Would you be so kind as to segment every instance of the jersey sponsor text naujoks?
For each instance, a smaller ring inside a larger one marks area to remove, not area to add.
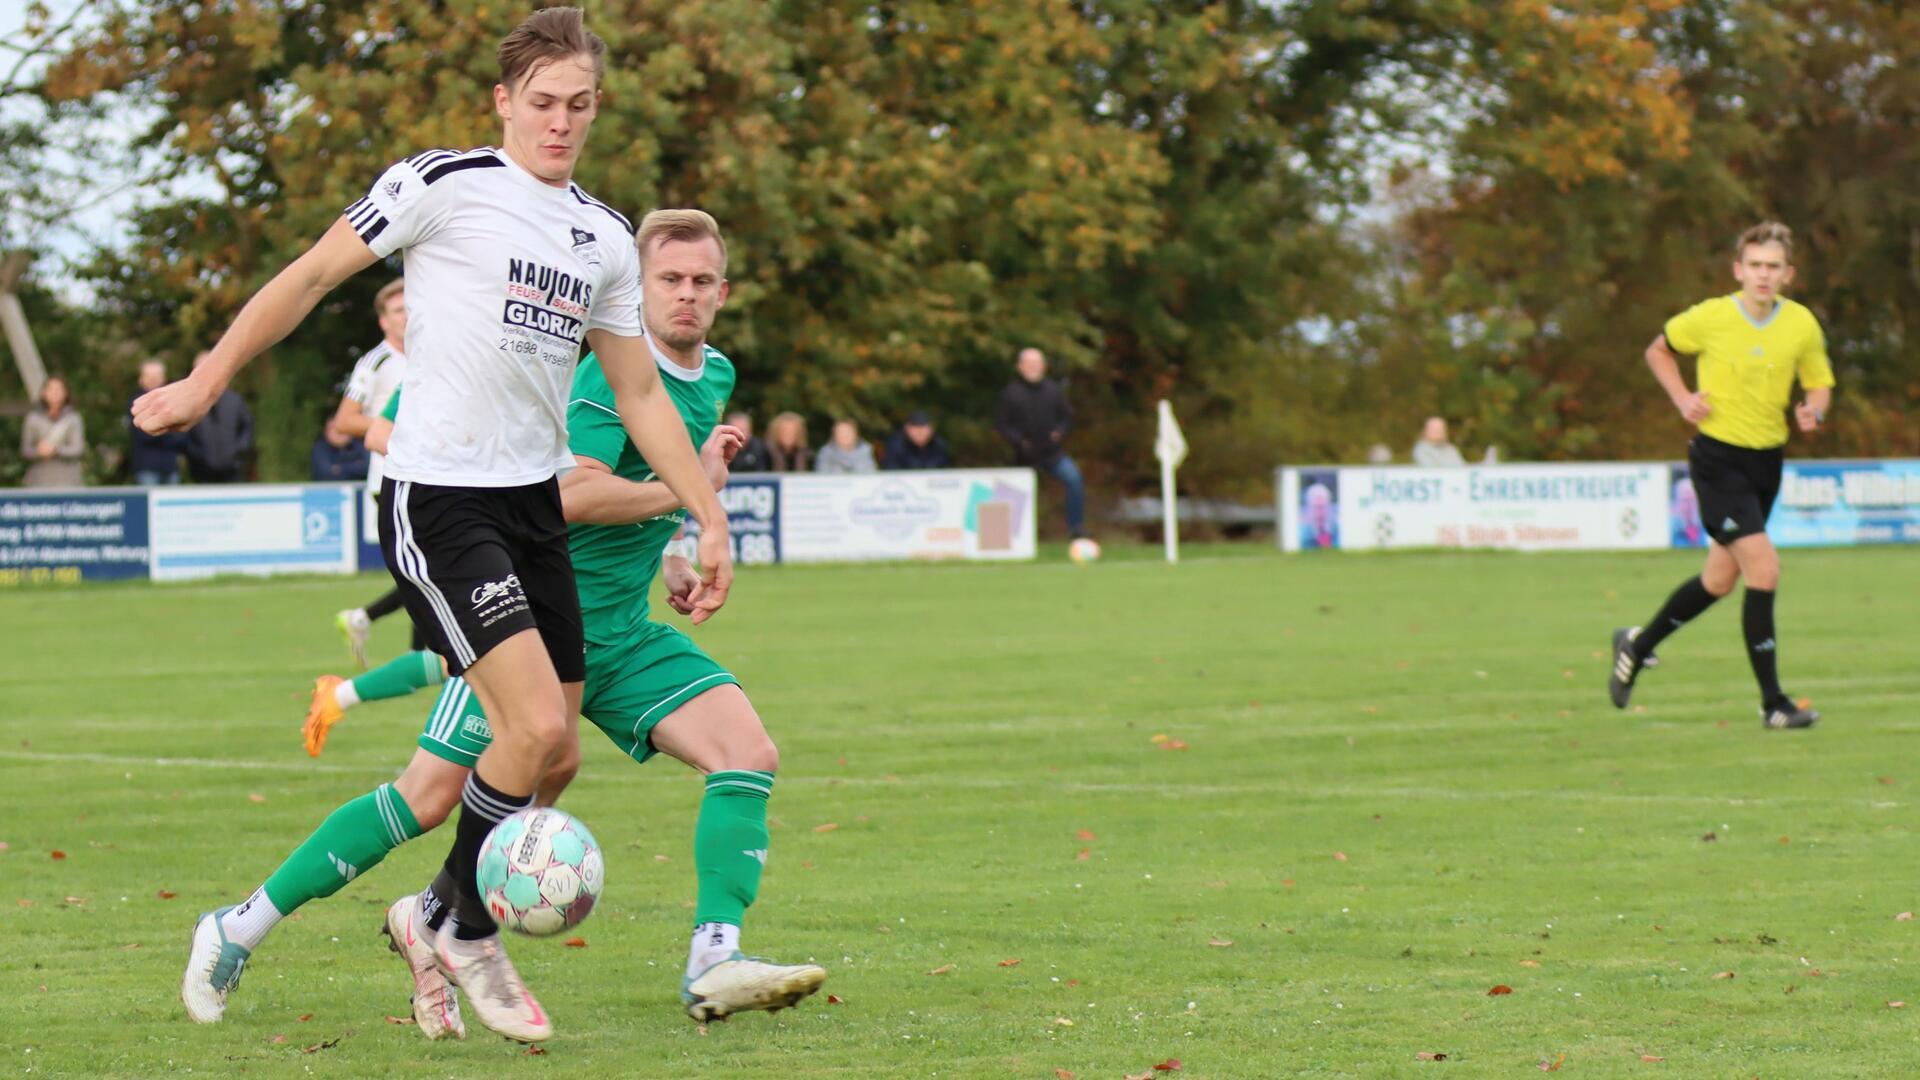
[[[363,414],[369,417],[381,415],[399,387],[405,370],[405,355],[383,340],[360,358],[350,374],[344,396],[360,405]],[[369,451],[368,486],[377,493],[383,475],[384,455],[376,451]]]
[[[642,335],[637,253],[630,222],[571,183],[563,188],[545,184],[493,147],[464,152],[429,151],[391,166],[346,213],[352,227],[379,257],[403,251],[408,319],[404,392],[388,452],[385,474],[398,480],[444,486],[507,487],[542,482],[572,463],[566,448],[566,410],[573,373],[589,328],[635,338]]]

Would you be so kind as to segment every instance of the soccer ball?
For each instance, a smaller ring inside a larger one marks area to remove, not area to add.
[[[1069,545],[1068,554],[1071,561],[1077,564],[1085,564],[1097,561],[1101,556],[1101,549],[1098,543],[1090,538],[1083,537],[1073,540]]]
[[[490,914],[500,925],[530,936],[549,936],[581,923],[593,909],[604,884],[604,857],[588,828],[570,814],[549,806],[518,811],[499,822],[484,840],[477,867],[477,886]]]

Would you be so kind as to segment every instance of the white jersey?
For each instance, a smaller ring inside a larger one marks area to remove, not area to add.
[[[347,382],[345,397],[359,404],[364,416],[370,419],[380,416],[391,398],[400,386],[405,367],[405,355],[383,340],[356,363]],[[377,492],[383,473],[384,454],[370,450],[367,484]]]
[[[565,411],[573,374],[588,329],[642,337],[638,261],[631,222],[573,185],[548,186],[496,148],[467,151],[429,151],[391,166],[345,216],[378,257],[404,250],[407,314],[406,371],[385,471],[393,479],[442,486],[506,487],[542,483],[573,462],[566,448]]]

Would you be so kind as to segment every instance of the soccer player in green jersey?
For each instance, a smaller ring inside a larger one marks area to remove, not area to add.
[[[1684,582],[1644,627],[1619,628],[1613,632],[1609,693],[1614,706],[1625,709],[1640,671],[1653,663],[1655,647],[1746,579],[1742,621],[1750,663],[1760,691],[1760,715],[1768,730],[1812,727],[1819,715],[1786,695],[1779,682],[1774,600],[1780,574],[1778,554],[1765,529],[1782,481],[1784,446],[1789,437],[1786,414],[1796,378],[1806,396],[1792,411],[1801,433],[1817,432],[1829,406],[1834,383],[1821,324],[1806,307],[1780,294],[1793,278],[1791,232],[1783,225],[1768,222],[1743,232],[1735,244],[1733,272],[1741,291],[1701,302],[1671,319],[1645,352],[1648,365],[1682,417],[1698,429],[1688,446],[1691,477],[1710,544],[1702,573]],[[1679,355],[1698,356],[1697,391],[1689,390],[1678,368]]]
[[[777,750],[736,679],[676,629],[649,619],[647,592],[656,571],[665,578],[670,605],[689,613],[698,576],[675,540],[685,512],[626,437],[598,362],[589,355],[576,374],[568,416],[569,445],[579,464],[560,484],[588,643],[583,713],[637,763],[664,752],[707,774],[694,843],[699,898],[681,998],[691,1016],[706,1021],[741,1011],[787,1007],[819,989],[827,973],[813,965],[783,966],[739,952],[743,912],[755,899],[767,849],[766,808],[778,763]],[[195,1020],[217,1020],[252,951],[277,921],[308,900],[330,895],[402,843],[436,826],[460,803],[465,777],[493,735],[471,687],[457,677],[445,685],[409,766],[397,780],[338,808],[245,903],[216,912],[221,956],[214,966],[189,961],[182,996]],[[638,230],[645,323],[658,368],[717,489],[725,484],[726,462],[743,441],[737,430],[718,425],[735,379],[732,365],[704,340],[726,295],[724,242],[710,215],[675,209],[649,214]],[[424,893],[403,897],[388,908],[386,930],[414,977],[413,1012],[428,1038],[465,1035],[457,998],[427,945],[453,912],[445,869]],[[539,784],[539,803],[551,804],[579,767],[576,738]]]

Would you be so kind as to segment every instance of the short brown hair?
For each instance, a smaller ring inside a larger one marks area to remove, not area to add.
[[[1743,232],[1736,242],[1734,253],[1736,261],[1743,259],[1746,249],[1751,246],[1777,243],[1782,246],[1787,262],[1791,265],[1793,253],[1793,239],[1791,230],[1782,223],[1768,221],[1752,227]]]
[[[404,292],[404,279],[397,278],[382,286],[377,292],[374,299],[375,312],[377,317],[383,317],[387,303],[391,298]]]
[[[605,41],[586,28],[582,9],[575,7],[549,7],[535,13],[524,20],[502,40],[497,54],[501,72],[500,82],[510,90],[538,67],[558,60],[584,55],[592,57],[596,83],[604,76]]]
[[[718,245],[721,256],[721,272],[725,273],[727,262],[727,247],[716,220],[709,214],[699,209],[662,209],[649,212],[642,220],[635,238],[643,265],[649,251],[659,243],[667,241],[692,242],[710,238]]]

